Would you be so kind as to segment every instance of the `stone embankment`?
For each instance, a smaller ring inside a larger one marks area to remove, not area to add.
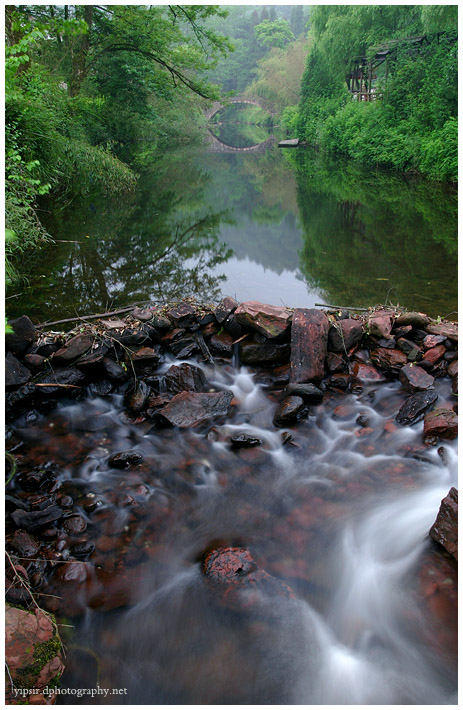
[[[188,301],[162,307],[136,308],[124,316],[85,322],[65,334],[35,326],[26,315],[12,321],[13,333],[6,335],[6,446],[11,477],[16,471],[13,490],[6,490],[7,546],[12,568],[7,580],[7,602],[30,608],[34,590],[40,586],[44,572],[24,561],[45,554],[49,560],[54,539],[69,539],[72,564],[57,565],[53,572],[59,584],[78,585],[87,578],[86,562],[96,547],[92,541],[78,538],[87,525],[52,466],[21,469],[21,443],[11,424],[19,415],[27,422],[58,407],[61,402],[77,401],[89,396],[122,395],[127,423],[150,423],[155,430],[194,428],[213,440],[218,434],[214,425],[222,425],[237,404],[232,391],[208,381],[199,363],[246,365],[277,403],[272,422],[276,430],[294,426],[325,400],[327,393],[360,393],[366,385],[399,381],[403,395],[401,405],[387,424],[388,428],[407,427],[423,420],[422,448],[437,447],[440,455],[446,457],[442,442],[457,437],[458,335],[456,323],[432,320],[425,314],[378,307],[361,316],[342,311],[276,307],[255,302],[238,303],[228,296],[216,306],[204,306]],[[203,572],[216,597],[233,607],[236,591],[250,583],[264,586],[269,594],[291,595],[291,589],[258,567],[246,547],[220,545],[203,557]],[[453,487],[443,502],[430,535],[457,560],[457,492]],[[142,458],[136,450],[112,453],[108,464],[115,469],[131,469]],[[114,599],[107,584],[102,608],[111,609],[127,602],[120,576]],[[230,438],[232,448],[254,449],[262,444],[258,437],[241,433]],[[134,515],[142,508],[143,486],[127,492]],[[434,384],[438,378],[448,382],[447,398],[438,397]],[[100,587],[87,593],[94,607],[102,606]],[[87,496],[84,508],[89,515],[98,507],[98,499]],[[370,431],[368,421],[359,421],[361,437]],[[291,432],[281,431],[282,443],[291,443]],[[47,602],[48,611],[59,611],[51,598]],[[133,573],[126,578],[129,586],[136,584]],[[59,655],[52,668],[59,675]],[[68,604],[79,603],[75,595]]]

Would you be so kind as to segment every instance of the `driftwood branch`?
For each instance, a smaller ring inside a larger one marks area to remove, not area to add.
[[[368,308],[347,306],[339,306],[328,304],[317,303],[313,304],[316,306],[338,310],[346,310],[363,311],[367,312],[369,310]]]
[[[90,320],[117,315],[131,311],[134,307],[150,303],[151,301],[142,301],[123,308],[109,312],[89,315],[85,316],[77,316],[56,321],[52,322],[39,324],[34,327],[38,328],[45,328],[57,325],[79,321],[84,320]]]

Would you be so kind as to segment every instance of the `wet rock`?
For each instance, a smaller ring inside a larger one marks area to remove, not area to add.
[[[212,353],[217,356],[222,357],[228,358],[232,357],[233,351],[233,341],[232,336],[225,332],[220,332],[222,333],[217,333],[212,336],[209,341],[209,346]]]
[[[258,446],[262,445],[262,440],[249,434],[244,433],[240,433],[229,438],[230,442],[234,448],[246,448]]]
[[[223,324],[227,317],[237,309],[239,304],[236,300],[228,296],[223,298],[219,304],[216,308],[214,312],[215,318],[219,324]]]
[[[171,322],[167,316],[162,313],[158,312],[154,312],[151,322],[152,324],[157,330],[164,331],[171,329]]]
[[[412,326],[410,325],[406,325],[408,326],[395,327],[394,325],[392,332],[392,333],[397,339],[405,337],[410,334],[412,330]]]
[[[5,389],[15,389],[28,382],[31,376],[31,372],[10,352],[8,352],[5,359]]]
[[[377,348],[371,352],[371,358],[374,363],[383,369],[398,372],[407,362],[407,357],[401,350],[384,348]]]
[[[37,468],[30,471],[24,472],[17,475],[16,480],[23,490],[30,492],[36,491],[49,479],[49,471],[41,468]]]
[[[195,353],[199,352],[199,347],[197,342],[194,336],[188,336],[171,342],[171,349],[173,353],[177,358],[182,359],[186,359],[191,357]]]
[[[291,588],[277,578],[271,576],[257,565],[248,549],[244,547],[220,547],[206,553],[203,558],[201,568],[209,587],[219,605],[238,611],[247,611],[258,613],[264,602],[276,597],[291,599],[295,598]]]
[[[90,541],[83,541],[76,543],[70,547],[71,553],[74,557],[83,558],[90,556],[95,549],[95,544]]]
[[[68,509],[72,508],[74,502],[72,497],[68,495],[63,495],[58,498],[58,503],[63,509]]]
[[[112,381],[117,383],[121,383],[127,380],[130,376],[127,370],[110,358],[108,357],[103,357],[102,363],[104,370],[108,378]]]
[[[52,619],[40,609],[36,608],[30,612],[7,605],[5,613],[5,659],[11,679],[17,688],[44,690],[47,685],[52,686],[64,671],[64,665],[61,650],[61,643]],[[6,704],[14,703],[18,700],[8,681],[5,686]],[[33,697],[39,700],[42,705],[46,703],[46,697],[38,693],[33,696],[27,696],[28,702]]]
[[[290,395],[295,395],[301,397],[307,404],[317,404],[321,402],[324,396],[322,391],[312,383],[302,384],[304,383],[290,383],[285,390],[285,394]]]
[[[445,345],[438,345],[426,351],[423,356],[423,361],[432,364],[430,365],[435,365],[442,357],[445,353]]]
[[[196,323],[196,310],[190,303],[183,302],[178,305],[168,310],[167,315],[170,320],[176,327],[187,328],[191,327],[192,325]]]
[[[205,326],[201,328],[202,335],[206,338],[214,335],[218,333],[222,329],[215,320],[211,323],[207,323]]]
[[[263,304],[257,301],[250,301],[242,303],[235,311],[234,314],[239,324],[246,326],[269,338],[275,338],[283,335],[289,328],[292,316],[291,311],[283,307],[272,306],[267,304]]]
[[[127,469],[139,463],[143,460],[143,456],[139,453],[135,451],[127,451],[123,452],[119,452],[114,454],[109,457],[108,462],[109,466],[113,468],[120,469]]]
[[[433,386],[434,382],[434,378],[430,375],[422,368],[418,366],[410,364],[406,364],[400,371],[399,376],[400,381],[406,390],[413,393],[426,390]]]
[[[86,529],[87,525],[86,521],[82,516],[78,515],[73,515],[66,518],[63,524],[64,529],[68,535],[76,535],[82,532]]]
[[[40,543],[36,538],[23,530],[17,530],[9,541],[9,546],[17,553],[19,557],[34,557],[40,549]]]
[[[436,520],[430,530],[428,535],[441,545],[458,561],[458,492],[453,486],[446,497],[442,500]]]
[[[144,344],[148,340],[148,336],[142,329],[138,328],[126,328],[120,333],[112,332],[112,338],[123,345],[131,347]]]
[[[144,322],[150,321],[153,317],[153,311],[148,309],[143,309],[139,307],[136,307],[132,312],[132,316],[137,320]]]
[[[157,421],[162,424],[166,424],[183,428],[190,427],[194,427],[205,421],[218,417],[225,417],[228,415],[233,397],[233,393],[229,391],[214,393],[199,393],[183,392],[174,396],[170,402],[163,408],[156,413]]]
[[[225,331],[235,340],[239,339],[242,334],[242,329],[234,313],[233,313],[227,317],[223,324]]]
[[[329,321],[325,314],[314,309],[295,309],[293,317],[291,333],[291,381],[296,383],[319,382],[324,378],[324,363],[327,352]]]
[[[39,393],[39,394],[46,395],[51,394],[63,396],[71,396],[75,387],[79,388],[82,387],[86,379],[86,375],[76,368],[74,367],[66,367],[68,368],[55,369],[49,374],[41,379],[41,383],[49,383],[50,387],[41,387]],[[68,387],[63,387],[63,385],[70,386]],[[57,386],[52,386],[56,384]]]
[[[178,366],[175,365],[171,366],[165,376],[165,385],[168,392],[172,394],[176,394],[183,391],[204,392],[208,390],[209,385],[203,372],[199,367],[185,363]]]
[[[374,381],[381,382],[385,382],[386,378],[382,372],[372,365],[363,364],[358,362],[354,362],[352,368],[352,373],[354,377],[363,382]]]
[[[410,325],[414,328],[425,328],[430,322],[430,318],[426,314],[419,312],[406,312],[408,313],[403,313],[397,316],[394,322],[395,327],[409,326]]]
[[[56,570],[55,575],[60,582],[76,585],[81,584],[87,579],[87,564],[83,562],[71,561],[69,563],[60,565]]]
[[[449,439],[453,439],[457,437],[458,433],[458,418],[456,414],[452,409],[442,408],[437,408],[426,414],[424,418],[424,434],[425,440],[429,437],[435,436],[440,438]]]
[[[144,347],[130,354],[131,363],[135,371],[139,375],[147,375],[152,373],[157,367],[161,359],[159,351],[159,348]]]
[[[451,362],[455,361],[458,357],[458,352],[456,351],[449,351],[447,350],[443,357],[447,362]]]
[[[305,403],[302,397],[293,395],[285,398],[278,407],[274,415],[273,422],[275,426],[280,427],[286,426],[290,422],[295,421],[305,408]]]
[[[328,348],[329,350],[337,353],[346,351],[359,342],[363,334],[363,327],[361,322],[354,319],[349,318],[338,321],[335,325],[332,325],[329,331],[328,342]]]
[[[423,340],[422,344],[425,349],[429,349],[444,343],[446,339],[446,336],[440,335],[427,335]]]
[[[415,342],[406,338],[400,338],[396,341],[398,346],[406,355],[410,355],[410,359],[416,359],[421,352],[421,349],[417,346]]]
[[[46,358],[40,355],[30,353],[24,356],[23,360],[24,364],[30,371],[34,372],[38,372],[43,369],[46,363]]]
[[[370,423],[370,421],[368,415],[364,413],[359,414],[359,415],[356,420],[356,424],[364,428],[369,427]]]
[[[99,381],[100,382],[91,383],[89,390],[90,394],[95,397],[105,396],[109,394],[113,391],[114,387],[112,383],[108,380],[104,379]]]
[[[280,344],[268,341],[263,343],[256,342],[255,340],[247,339],[239,344],[240,359],[243,364],[256,365],[267,365],[277,363],[283,363],[288,362],[290,354],[290,348],[289,344]]]
[[[36,333],[36,329],[29,317],[24,315],[9,322],[14,332],[5,334],[5,349],[18,357],[25,354],[31,346],[34,341]]]
[[[146,409],[151,389],[143,380],[138,380],[135,386],[131,386],[126,392],[124,398],[124,406],[132,412],[138,413]]]
[[[396,417],[396,421],[402,425],[407,426],[413,424],[423,418],[426,412],[437,399],[437,393],[431,389],[425,391],[416,393],[409,397],[400,409]]]
[[[53,355],[53,361],[61,364],[65,364],[73,362],[89,351],[95,339],[91,335],[79,334],[70,339],[66,344]]]
[[[370,335],[382,338],[389,338],[391,335],[392,327],[394,319],[394,315],[392,311],[385,310],[381,310],[373,313],[368,319],[368,331]]]
[[[24,511],[19,509],[11,513],[11,517],[14,521],[18,528],[22,528],[28,531],[32,531],[37,530],[61,518],[63,514],[63,510],[58,506],[52,504],[42,510],[36,510],[29,512]]]
[[[326,382],[326,386],[332,389],[339,389],[345,391],[347,391],[350,387],[352,379],[351,375],[347,373],[336,373],[331,375]]]
[[[329,372],[337,372],[344,371],[346,367],[345,361],[343,357],[337,353],[332,352],[328,352],[326,356],[325,362],[326,368]]]
[[[426,332],[435,335],[442,335],[451,340],[452,341],[458,342],[458,325],[455,323],[443,323],[439,324],[430,324],[426,326]]]
[[[105,343],[101,343],[94,349],[89,353],[80,358],[76,363],[76,367],[86,370],[90,371],[94,370],[98,371],[100,365],[102,367],[103,360],[109,350],[109,346]]]

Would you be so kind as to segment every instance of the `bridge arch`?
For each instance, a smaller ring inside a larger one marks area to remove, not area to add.
[[[209,151],[216,153],[238,153],[255,152],[266,149],[275,139],[272,135],[263,142],[253,145],[254,146],[242,147],[231,146],[221,141],[209,128],[207,134]]]
[[[219,101],[214,102],[214,103],[210,109],[206,110],[205,114],[207,119],[210,120],[214,116],[221,110],[225,108],[231,104],[247,104],[256,106],[262,108],[270,113],[273,113],[266,108],[259,99],[254,97],[235,97],[237,96],[228,98],[226,104]]]

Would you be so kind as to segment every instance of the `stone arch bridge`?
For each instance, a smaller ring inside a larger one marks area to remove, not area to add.
[[[210,108],[205,111],[205,117],[209,120],[214,116],[221,110],[232,104],[245,104],[257,106],[264,109],[270,113],[272,113],[263,103],[258,97],[243,97],[236,96],[228,98],[226,101],[222,102],[218,101],[214,102]]]

